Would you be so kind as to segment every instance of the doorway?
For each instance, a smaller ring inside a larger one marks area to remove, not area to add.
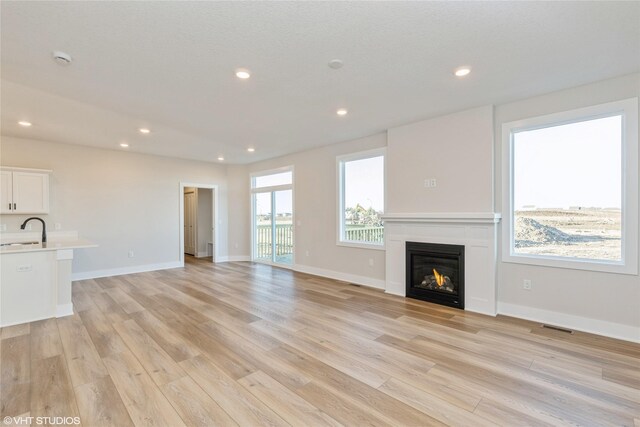
[[[294,263],[293,190],[293,168],[283,168],[278,170],[252,174],[252,257],[254,261],[291,267]]]
[[[217,185],[205,184],[194,184],[180,183],[180,260],[183,265],[186,256],[217,262],[218,256],[218,238],[216,217],[218,218],[218,190]]]

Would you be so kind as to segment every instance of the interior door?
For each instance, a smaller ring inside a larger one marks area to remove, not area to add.
[[[193,255],[195,256],[196,252],[196,211],[197,209],[195,192],[189,192],[184,194],[184,250],[186,254]]]

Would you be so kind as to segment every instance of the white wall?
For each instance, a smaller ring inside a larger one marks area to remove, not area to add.
[[[50,230],[59,222],[65,230],[77,230],[81,236],[98,244],[99,248],[76,251],[73,267],[75,273],[83,277],[99,274],[113,274],[156,267],[176,266],[180,260],[179,245],[179,217],[180,181],[220,185],[220,255],[227,256],[227,214],[226,167],[210,163],[176,159],[130,152],[22,139],[2,136],[1,164],[10,166],[52,169],[50,186],[51,192],[51,214],[43,216]],[[3,215],[1,221],[10,233],[19,231],[19,224],[25,219],[25,215]],[[134,258],[128,258],[128,250],[134,250]]]
[[[499,263],[499,311],[546,322],[562,324],[569,327],[620,336],[640,338],[640,276],[532,266],[510,263]],[[502,142],[500,136],[502,124],[511,121],[569,110],[617,100],[640,96],[640,74],[634,74],[498,106],[495,111],[496,211],[502,211],[501,188],[502,183],[501,162]],[[521,288],[523,279],[532,279],[532,291],[526,291]]]
[[[229,165],[227,174],[228,180],[228,197],[229,213],[228,217],[229,243],[229,256],[228,260],[235,261],[250,260],[250,223],[251,219],[250,194],[249,190],[250,182],[248,167],[244,165]]]
[[[387,163],[387,212],[392,213],[478,212],[493,212],[493,106],[486,106],[389,129],[388,134]],[[424,181],[435,177],[438,185],[434,188],[425,188]]]
[[[384,250],[355,248],[336,245],[337,233],[337,172],[336,157],[342,155],[386,146],[386,133],[371,136],[311,150],[249,165],[246,169],[238,174],[241,183],[230,183],[234,191],[240,187],[246,188],[246,193],[242,196],[246,202],[238,213],[250,224],[249,185],[249,175],[254,172],[269,170],[286,166],[294,166],[294,212],[296,224],[295,229],[295,259],[296,269],[315,274],[321,274],[371,286],[384,287],[385,269]],[[250,234],[248,228],[241,233],[245,250],[244,255],[250,255]],[[237,240],[234,235],[231,239],[232,244]]]

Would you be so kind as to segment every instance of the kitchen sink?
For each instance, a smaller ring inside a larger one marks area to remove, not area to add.
[[[15,246],[32,245],[36,245],[41,243],[38,241],[32,241],[30,242],[20,242],[4,243],[0,244],[0,247],[11,246]]]

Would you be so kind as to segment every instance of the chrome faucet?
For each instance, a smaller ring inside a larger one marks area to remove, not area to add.
[[[27,219],[26,219],[20,227],[20,229],[24,230],[26,226],[27,223],[32,220],[37,220],[41,222],[42,224],[42,243],[46,243],[47,241],[46,230],[46,226],[45,222],[41,218],[35,217],[31,217]]]

